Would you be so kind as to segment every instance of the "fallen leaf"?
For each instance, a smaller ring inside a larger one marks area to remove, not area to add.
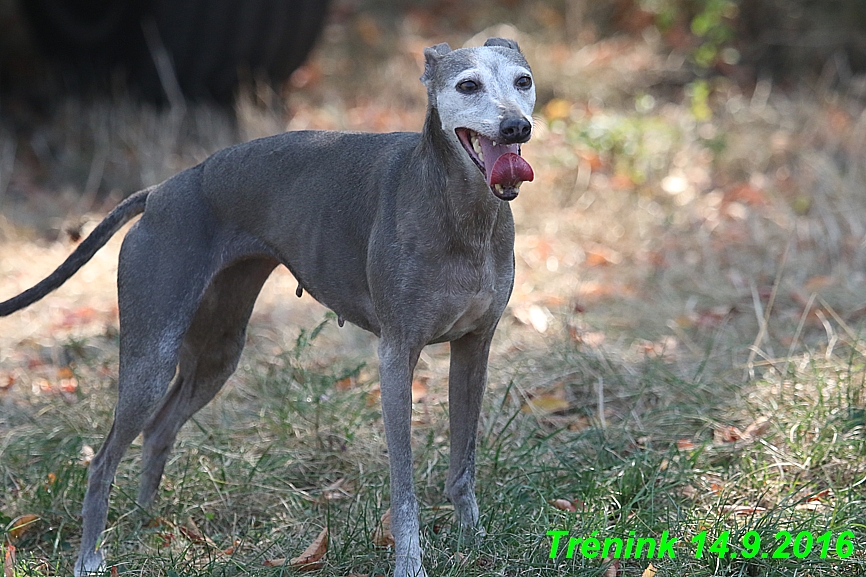
[[[321,568],[324,565],[320,561],[327,551],[328,543],[328,530],[326,526],[316,538],[298,557],[292,558],[289,562],[292,567],[302,570],[309,570]]]
[[[19,539],[22,535],[35,527],[35,523],[41,518],[39,516],[32,514],[24,514],[14,519],[10,524],[7,533],[12,539]]]
[[[348,390],[355,386],[356,382],[356,378],[354,376],[350,376],[343,379],[336,381],[335,386],[337,390],[344,391]]]
[[[612,557],[607,557],[603,560],[603,564],[610,563],[607,567],[603,574],[602,573],[603,577],[618,577],[622,574],[621,571],[621,563],[619,559],[611,558]]]
[[[33,380],[32,387],[33,392],[37,394],[46,394],[52,392],[53,387],[51,383],[46,379],[41,377]]]
[[[394,545],[394,537],[391,531],[390,508],[381,516],[379,526],[375,529],[371,538],[375,547],[390,547]]]
[[[764,435],[770,429],[770,421],[768,417],[762,416],[759,417],[744,430],[742,434],[744,440],[754,440]]]
[[[522,413],[540,412],[546,414],[550,414],[563,411],[569,408],[569,402],[555,394],[546,394],[534,398],[526,402],[521,409]]]
[[[795,510],[801,511],[805,511],[814,512],[828,508],[829,506],[819,501],[814,502],[800,503],[794,506]]]
[[[548,503],[557,509],[569,512],[575,512],[578,510],[573,503],[567,499],[563,499],[559,498],[548,501]]]
[[[830,498],[832,497],[832,491],[828,488],[806,498],[807,502],[819,501],[823,499]]]
[[[622,260],[621,254],[614,250],[599,244],[591,243],[584,248],[586,266],[593,267],[619,264]]]
[[[74,377],[69,378],[64,378],[59,381],[59,387],[62,392],[67,393],[73,393],[77,390],[78,386],[78,380]]]
[[[739,183],[724,193],[724,201],[728,203],[737,202],[747,205],[758,206],[764,206],[770,204],[765,191],[749,183]]]
[[[379,385],[377,383],[366,395],[366,406],[371,407],[378,405],[381,397],[381,390]]]
[[[173,523],[161,517],[157,516],[158,517],[152,517],[145,526],[148,528],[158,528],[169,529],[174,527]]]
[[[179,530],[186,539],[194,543],[207,545],[213,549],[218,549],[218,546],[202,531],[198,527],[192,517],[189,517],[184,526],[179,527]]]
[[[119,570],[117,565],[115,565],[111,567],[110,572],[111,577],[119,577]]]
[[[411,387],[412,401],[414,403],[421,403],[425,400],[427,393],[427,388],[425,383],[421,380],[414,380]]]
[[[732,443],[741,440],[743,437],[743,432],[735,426],[729,425],[723,425],[725,426],[720,426],[714,429],[714,441],[718,444]]]
[[[688,439],[681,439],[676,442],[678,450],[695,450],[695,445],[692,440]]]
[[[72,370],[69,366],[66,366],[58,368],[57,373],[57,379],[69,379],[74,378],[74,374]]]
[[[4,377],[0,377],[0,391],[4,391],[9,389],[15,384],[17,380],[15,376],[11,374]]]
[[[641,577],[655,577],[656,574],[658,570],[654,567],[652,563],[650,563],[647,567],[642,573]]]
[[[15,564],[16,562],[15,547],[9,544],[6,549],[3,568],[4,570],[4,577],[15,577]]]

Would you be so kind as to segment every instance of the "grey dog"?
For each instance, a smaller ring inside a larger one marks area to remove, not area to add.
[[[491,340],[511,292],[514,274],[514,225],[508,201],[516,197],[522,182],[534,179],[532,169],[520,155],[520,145],[531,138],[535,89],[530,68],[515,41],[491,37],[483,47],[452,50],[446,43],[425,49],[424,83],[428,92],[428,109],[422,133],[374,134],[310,131],[285,133],[228,148],[160,184],[135,193],[116,207],[51,275],[29,290],[0,304],[0,317],[33,303],[65,282],[132,217],[144,213],[123,240],[118,269],[120,344],[118,399],[112,429],[91,464],[83,510],[83,536],[75,573],[79,576],[105,569],[100,539],[106,523],[109,493],[119,461],[140,431],[144,437],[139,503],[146,507],[154,498],[179,427],[215,396],[237,365],[251,311],[262,285],[276,266],[285,265],[308,293],[345,319],[379,336],[381,396],[390,467],[391,524],[395,542],[395,577],[424,576],[410,442],[412,374],[423,346],[450,341],[449,403],[451,456],[446,488],[461,530],[482,533],[474,489],[476,433]]]

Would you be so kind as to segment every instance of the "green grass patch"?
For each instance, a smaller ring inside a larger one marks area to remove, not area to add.
[[[847,358],[801,355],[747,383],[722,382],[658,358],[626,361],[612,354],[559,344],[543,359],[522,358],[493,372],[508,383],[492,383],[482,421],[477,462],[479,503],[487,537],[473,547],[456,532],[443,488],[447,467],[447,406],[426,407],[431,420],[414,427],[414,449],[427,569],[434,575],[605,575],[609,561],[590,547],[584,556],[578,543],[567,559],[567,539],[623,540],[676,538],[672,558],[619,558],[619,575],[642,575],[651,562],[660,575],[864,575],[866,454],[862,358],[854,348]],[[388,465],[374,376],[365,368],[324,361],[313,352],[320,326],[301,333],[294,348],[267,362],[260,360],[182,431],[154,509],[145,512],[134,506],[138,462],[136,445],[118,471],[104,543],[120,573],[155,575],[295,574],[296,569],[264,567],[263,561],[297,556],[324,526],[332,537],[321,575],[388,574],[392,552],[374,547],[371,536],[388,505]],[[69,574],[76,553],[86,469],[81,448],[98,442],[109,423],[109,398],[98,410],[101,430],[90,429],[92,404],[47,399],[37,412],[4,412],[0,466],[3,482],[2,522],[9,527],[19,514],[39,517],[25,531],[7,533],[7,545],[15,544],[14,575]],[[554,414],[527,411],[525,400],[537,385],[563,388],[569,407]],[[553,560],[550,531],[568,532]],[[557,498],[573,504],[575,511],[560,510],[550,503]],[[838,539],[850,534],[851,554]],[[696,558],[698,540],[704,539],[703,557]],[[598,381],[602,382],[603,409],[598,403]],[[748,424],[761,423],[751,434]]]

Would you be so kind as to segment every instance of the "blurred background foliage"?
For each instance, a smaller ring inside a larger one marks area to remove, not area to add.
[[[260,78],[283,84],[304,59],[327,23],[357,19],[356,31],[369,50],[389,48],[380,36],[394,36],[394,30],[409,21],[422,26],[428,36],[469,35],[498,22],[511,22],[525,33],[543,35],[548,40],[583,45],[618,34],[658,34],[665,46],[686,56],[691,73],[700,78],[725,74],[744,84],[764,75],[790,84],[814,78],[833,66],[843,82],[866,69],[866,4],[859,0],[517,0],[259,0],[251,3],[238,0],[99,0],[0,0],[0,90],[5,97],[52,98],[71,92],[113,91],[126,87],[147,100],[165,101],[172,91],[160,69],[160,57],[168,55],[180,88],[188,98],[230,103],[239,84]]]

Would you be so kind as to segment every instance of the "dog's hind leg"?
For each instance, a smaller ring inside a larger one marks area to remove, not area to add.
[[[145,427],[142,463],[142,475],[138,503],[146,507],[153,501],[162,477],[164,467],[178,432],[184,423],[215,396],[235,369],[244,345],[247,324],[255,302],[263,284],[278,263],[270,258],[257,258],[239,261],[218,273],[205,294],[181,345],[177,375],[171,389]]]
[[[128,234],[122,246],[118,270],[118,291],[120,315],[120,360],[117,403],[112,427],[103,445],[89,466],[87,487],[82,512],[83,522],[81,550],[73,572],[78,576],[104,569],[104,555],[99,543],[106,522],[110,489],[118,466],[129,445],[141,431],[164,395],[175,373],[180,343],[211,277],[209,248],[189,225],[186,237],[157,233],[159,227],[166,227],[166,221],[146,223],[147,215]]]
[[[488,357],[492,334],[469,334],[451,343],[451,355],[449,381],[449,399],[451,447],[449,469],[446,485],[446,492],[453,505],[459,526],[470,538],[485,533],[479,522],[479,513],[474,489],[475,483],[475,457],[477,430],[482,398],[486,383]]]

